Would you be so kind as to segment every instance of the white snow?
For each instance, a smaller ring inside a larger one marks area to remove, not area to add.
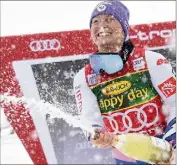
[[[52,32],[87,29],[89,28],[89,21],[91,13],[94,8],[100,1],[1,1],[1,35],[3,36],[12,35],[31,34],[35,33]],[[176,11],[175,6],[176,1],[121,1],[129,8],[130,12],[130,25],[149,23],[169,21],[176,21],[175,15]]]
[[[33,163],[26,150],[16,134],[13,130],[13,129],[10,125],[10,124],[7,119],[4,113],[2,107],[1,109],[1,126],[0,124],[1,132],[1,164],[33,164]],[[13,135],[12,133],[13,131]]]
[[[31,159],[23,145],[15,133],[13,134],[6,133],[8,134],[1,136],[1,164],[33,164],[32,160]]]

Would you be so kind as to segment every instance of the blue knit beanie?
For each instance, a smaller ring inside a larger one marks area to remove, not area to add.
[[[90,27],[91,29],[92,19],[95,17],[101,14],[109,14],[113,16],[119,21],[121,25],[125,35],[125,39],[126,39],[128,34],[129,28],[129,22],[128,24],[129,18],[129,11],[125,5],[118,1],[105,1],[103,2],[102,2],[97,5],[92,13],[90,20]]]

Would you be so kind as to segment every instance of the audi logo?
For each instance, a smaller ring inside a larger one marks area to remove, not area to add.
[[[158,120],[159,114],[157,105],[153,103],[149,103],[142,106],[142,107],[138,109],[136,108],[130,109],[128,110],[124,113],[119,112],[114,114],[110,116],[105,116],[103,117],[103,121],[106,120],[108,120],[114,132],[113,133],[117,134],[127,133],[131,131],[139,131],[143,129],[145,127],[149,127],[155,124]],[[144,110],[147,106],[149,106],[153,107],[154,111],[155,111],[155,115],[154,119],[150,122],[148,122],[148,117]],[[140,126],[139,126],[135,128],[133,126],[133,122],[131,118],[130,117],[130,113],[135,113],[137,114],[136,121],[140,123]],[[120,130],[117,120],[116,121],[114,117],[118,117],[118,116],[122,118],[122,120],[125,130],[120,131],[122,130]],[[143,119],[140,117],[143,116]],[[126,121],[127,119],[128,123]]]
[[[35,52],[42,51],[55,50],[59,50],[61,48],[60,41],[56,39],[46,39],[48,40],[44,40],[32,41],[29,46],[32,51]]]

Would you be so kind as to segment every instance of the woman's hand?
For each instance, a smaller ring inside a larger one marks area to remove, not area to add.
[[[164,164],[168,165],[172,164],[176,164],[175,159],[175,150],[173,150],[172,153],[172,155],[169,161],[170,162],[165,163],[167,162],[160,162],[156,164],[158,165],[166,165]]]
[[[112,146],[112,143],[113,137],[110,133],[106,132],[101,133],[97,130],[96,129],[96,134],[99,134],[99,137],[97,138],[91,138],[91,142],[95,147],[99,148],[106,149]]]

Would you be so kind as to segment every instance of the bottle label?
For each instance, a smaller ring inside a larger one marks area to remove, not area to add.
[[[164,150],[168,150],[169,147],[167,142],[165,140],[153,137],[151,137],[152,143],[153,145],[159,148]]]

